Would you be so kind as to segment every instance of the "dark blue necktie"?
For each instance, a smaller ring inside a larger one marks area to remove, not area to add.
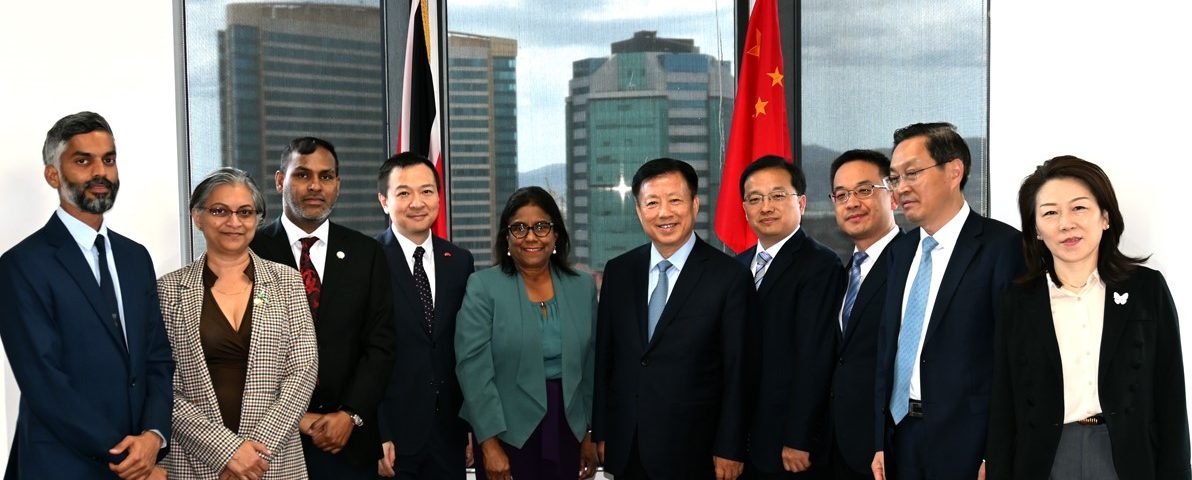
[[[858,251],[853,254],[852,263],[849,273],[848,285],[844,302],[842,314],[842,332],[847,330],[849,318],[859,291],[861,280],[861,264],[868,258],[868,254],[864,252]]]
[[[124,334],[119,313],[118,301],[115,293],[114,284],[109,268],[105,238],[103,235],[97,235],[94,245],[98,252],[98,268],[100,275],[100,289],[108,310],[112,324],[117,331],[122,344],[124,343]]]

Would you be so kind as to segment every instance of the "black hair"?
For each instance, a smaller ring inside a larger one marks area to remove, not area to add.
[[[844,152],[831,162],[829,184],[834,184],[836,172],[845,164],[854,161],[862,161],[873,165],[877,167],[879,171],[880,179],[884,179],[890,175],[890,159],[881,153],[873,150],[861,149],[855,149]]]
[[[635,198],[639,197],[641,186],[647,180],[670,173],[680,173],[686,182],[694,200],[698,191],[698,177],[693,167],[685,161],[664,157],[647,161],[640,166],[632,178],[632,192]]]
[[[406,168],[417,165],[424,165],[431,171],[435,182],[436,190],[442,192],[441,181],[434,165],[429,159],[419,153],[407,151],[389,157],[381,166],[378,171],[377,182],[378,193],[383,196],[387,196],[389,187],[389,177],[392,170],[396,168]]]
[[[960,185],[961,191],[965,187],[971,167],[971,156],[970,151],[966,143],[956,130],[954,125],[944,122],[934,123],[915,123],[899,129],[894,133],[894,148],[903,141],[915,137],[922,136],[926,137],[926,147],[935,165],[939,166],[954,159],[960,159],[964,167]]]
[[[296,152],[300,155],[308,155],[316,151],[317,148],[324,148],[333,156],[337,177],[339,172],[339,160],[334,146],[328,141],[315,137],[308,136],[292,139],[283,149],[280,158],[279,170],[285,172],[291,159],[292,154]]]
[[[790,175],[792,187],[796,190],[796,195],[804,195],[806,192],[806,178],[801,168],[781,157],[772,155],[762,157],[746,166],[742,172],[739,181],[739,190],[743,200],[745,197],[745,184],[748,178],[755,173],[762,170],[773,168],[785,170]]]
[[[508,224],[517,211],[523,207],[530,205],[538,206],[549,216],[553,224],[552,229],[556,236],[555,251],[550,258],[551,264],[560,271],[570,275],[579,275],[568,263],[570,244],[570,238],[565,226],[561,211],[550,193],[538,186],[521,187],[509,197],[499,219],[498,228],[495,237],[494,255],[498,256],[500,266],[503,272],[509,275],[514,275],[517,271],[516,265],[511,255],[500,256],[499,252],[509,251]]]

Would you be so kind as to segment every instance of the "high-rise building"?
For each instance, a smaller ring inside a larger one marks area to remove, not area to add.
[[[722,161],[722,141],[729,131],[735,87],[731,64],[699,52],[692,39],[661,38],[651,31],[639,31],[629,39],[613,43],[610,56],[583,59],[573,62],[573,73],[566,102],[567,142],[567,191],[568,221],[577,262],[599,272],[608,260],[647,241],[636,216],[634,199],[630,191],[631,178],[643,162],[663,155],[692,163],[700,178],[699,193],[700,210],[696,220],[696,232],[704,239],[719,245],[713,232],[715,193],[719,189]]]
[[[518,186],[517,156],[516,69],[517,41],[510,39],[451,32],[448,36],[448,56],[449,160],[450,227],[452,242],[473,252],[477,267],[490,266],[501,252],[492,252],[500,214],[507,199]]]
[[[387,225],[376,198],[376,171],[387,155],[385,140],[384,58],[382,53],[380,8],[358,6],[284,3],[247,3],[227,5],[227,28],[219,33],[222,163],[248,171],[267,193],[269,217],[281,214],[281,196],[271,192],[283,147],[293,138],[313,135],[331,141],[337,148],[342,189],[332,215],[336,222],[371,235],[381,231]]]

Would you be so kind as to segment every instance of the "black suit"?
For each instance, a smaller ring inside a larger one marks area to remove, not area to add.
[[[885,300],[888,271],[889,243],[878,256],[860,286],[844,331],[837,328],[837,360],[832,380],[829,423],[829,437],[848,470],[872,478],[870,466],[874,453],[875,420],[873,402],[877,334]],[[890,243],[897,241],[903,234],[898,233]]]
[[[758,376],[757,395],[749,436],[749,459],[751,476],[766,476],[785,473],[782,458],[783,446],[811,452],[813,471],[822,471],[820,467],[826,464],[825,419],[833,361],[836,323],[843,273],[839,256],[798,229],[771,260],[758,291],[758,305],[749,332],[751,351],[757,362],[750,370]],[[737,259],[748,268],[756,255],[756,246],[740,254]]]
[[[364,419],[363,426],[354,429],[345,448],[336,456],[342,461],[357,467],[375,468],[376,459],[381,456],[376,411],[384,390],[384,383],[392,368],[396,345],[395,333],[390,318],[392,306],[388,268],[379,245],[371,237],[331,222],[329,228],[320,302],[315,324],[319,360],[318,380],[309,405],[309,412],[324,413],[345,409],[356,413]],[[262,258],[297,268],[291,242],[280,220],[258,229],[250,246]],[[308,455],[323,453],[310,445],[310,438],[304,435],[302,439]]]
[[[920,360],[920,383],[924,413],[922,418],[907,417],[895,428],[886,429],[890,423],[888,409],[894,381],[895,362],[905,289],[916,273],[909,270],[921,242],[921,229],[917,228],[892,243],[888,248],[889,277],[884,312],[878,336],[878,366],[875,376],[875,450],[886,450],[887,471],[893,471],[898,480],[918,478],[975,478],[984,453],[993,368],[993,337],[996,312],[1004,287],[1023,271],[1022,236],[1016,229],[971,211],[964,223],[948,260],[926,329]],[[925,472],[904,473],[913,463],[903,456],[915,456]],[[932,262],[941,261],[938,255]]]
[[[454,346],[456,315],[462,304],[468,277],[474,272],[474,260],[470,252],[438,237],[432,237],[435,285],[433,337],[427,335],[424,328],[424,316],[408,260],[414,252],[404,252],[390,227],[377,237],[387,258],[392,279],[395,323],[398,334],[398,353],[380,410],[382,440],[394,442],[397,456],[396,465],[399,477],[420,478],[444,478],[448,473],[455,478],[463,478],[467,425],[459,418],[462,396],[456,376]],[[426,252],[423,261],[430,261],[431,252]]]
[[[1121,479],[1191,479],[1188,422],[1178,321],[1173,300],[1161,273],[1139,266],[1123,283],[1107,283],[1097,387],[1110,438],[1114,468]],[[1063,370],[1045,277],[1011,287],[1006,293],[996,336],[996,359],[987,456],[987,472],[990,479],[1047,479],[1060,439],[1064,413]]]
[[[595,441],[606,441],[606,468],[621,478],[632,458],[651,479],[701,479],[714,477],[712,455],[743,462],[746,430],[745,345],[746,323],[754,296],[752,281],[742,265],[698,239],[675,283],[651,340],[647,341],[650,244],[643,245],[607,262],[598,310],[596,370],[592,434]]]

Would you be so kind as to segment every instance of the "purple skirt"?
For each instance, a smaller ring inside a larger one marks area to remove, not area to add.
[[[561,380],[546,380],[547,410],[543,419],[520,449],[501,441],[501,446],[509,459],[512,476],[518,480],[573,480],[578,479],[580,442],[576,439],[569,426],[565,416]],[[483,453],[478,445],[473,446],[475,462],[477,480],[487,480],[487,475],[484,469]]]

